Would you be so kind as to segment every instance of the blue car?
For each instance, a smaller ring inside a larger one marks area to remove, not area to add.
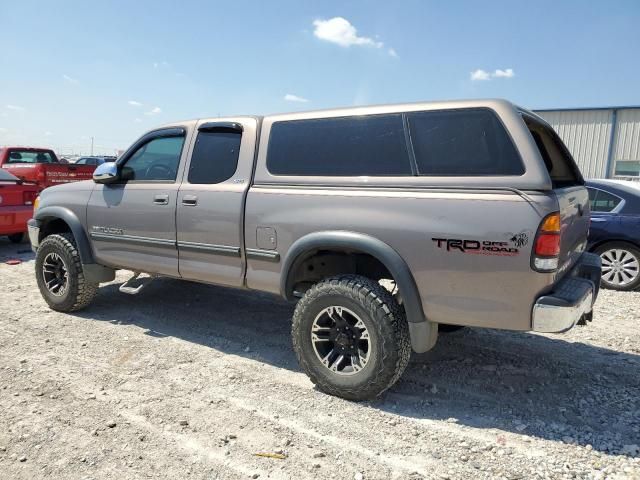
[[[604,287],[612,289],[629,291],[640,287],[640,182],[616,180],[591,180],[586,182],[589,193],[591,212],[591,223],[588,241],[588,250],[598,253],[602,260],[602,273],[601,282]]]

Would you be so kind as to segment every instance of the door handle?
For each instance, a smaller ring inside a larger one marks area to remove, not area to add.
[[[591,217],[591,222],[595,223],[604,222],[608,220],[606,218],[598,217]]]
[[[197,196],[193,195],[184,195],[182,199],[182,204],[186,206],[196,206],[197,204]]]
[[[169,195],[167,194],[161,194],[159,195],[155,195],[154,198],[153,203],[157,205],[167,205],[169,202]]]

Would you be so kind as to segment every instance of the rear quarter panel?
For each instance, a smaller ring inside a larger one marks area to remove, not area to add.
[[[554,194],[529,193],[535,204],[513,193],[467,191],[445,192],[426,189],[402,190],[368,188],[356,189],[254,186],[248,196],[246,214],[246,248],[256,248],[256,227],[269,226],[276,228],[278,251],[283,258],[294,241],[307,234],[322,230],[343,230],[369,234],[387,243],[403,257],[411,269],[419,289],[426,317],[433,322],[529,331],[532,304],[537,296],[549,289],[554,280],[554,275],[533,272],[530,266],[531,247],[537,226],[545,215],[558,209]],[[281,263],[250,259],[246,275],[248,287],[279,293]],[[464,251],[433,239],[468,240],[484,246],[488,242],[501,242],[518,252]]]

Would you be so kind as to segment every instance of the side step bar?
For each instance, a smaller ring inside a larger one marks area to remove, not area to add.
[[[130,278],[124,283],[119,287],[119,291],[126,294],[133,295],[137,295],[148,285],[155,279],[155,276],[151,276],[139,278],[142,272],[134,272],[131,278]],[[135,286],[133,284],[139,281],[139,284]]]

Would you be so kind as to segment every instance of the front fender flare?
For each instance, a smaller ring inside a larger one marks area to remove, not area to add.
[[[284,258],[280,286],[281,294],[289,300],[293,300],[293,289],[291,272],[303,261],[308,253],[322,249],[336,250],[341,249],[368,254],[376,258],[389,270],[402,294],[403,303],[409,327],[413,349],[419,353],[424,352],[433,347],[437,338],[437,324],[427,321],[422,306],[421,298],[413,276],[408,266],[399,253],[386,243],[372,236],[362,233],[347,231],[322,231],[306,235],[294,242]]]
[[[33,217],[41,224],[50,219],[59,219],[64,221],[70,228],[75,240],[81,260],[82,264],[91,264],[95,263],[92,248],[82,224],[74,212],[67,208],[58,206],[51,206],[38,209]]]

